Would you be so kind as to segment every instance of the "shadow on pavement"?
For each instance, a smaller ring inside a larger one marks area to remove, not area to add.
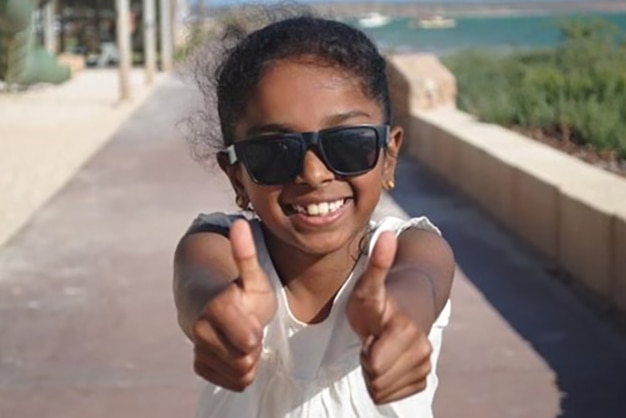
[[[399,165],[396,188],[390,195],[411,216],[426,215],[441,228],[444,235],[453,247],[458,264],[476,289],[521,339],[520,344],[526,342],[553,372],[560,397],[560,417],[575,418],[604,417],[626,417],[626,339],[606,324],[549,271],[549,263],[490,219],[483,211],[412,161],[404,158]],[[472,324],[465,332],[480,333],[481,324]],[[462,317],[464,307],[456,304],[453,316]],[[536,399],[526,398],[521,390],[518,396],[523,403],[534,403]],[[511,381],[505,382],[516,388],[515,375],[511,374]],[[528,416],[513,414],[509,416]]]

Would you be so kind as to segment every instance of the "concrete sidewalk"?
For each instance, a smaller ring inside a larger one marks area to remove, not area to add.
[[[133,70],[130,78],[132,99],[125,102],[118,102],[118,71],[110,69],[79,71],[71,81],[58,86],[40,85],[18,94],[0,94],[0,245],[5,242],[28,221],[32,214],[59,190],[72,176],[111,136],[120,125],[142,103],[152,90],[153,86],[146,86],[143,71],[139,69]]]
[[[138,110],[112,136],[105,146],[0,249],[0,418],[192,417],[200,383],[192,374],[190,346],[177,328],[171,292],[171,259],[178,238],[197,212],[234,209],[232,192],[223,175],[205,171],[192,162],[175,126],[197,97],[191,89],[168,77]],[[453,319],[445,334],[444,348],[440,362],[440,387],[435,406],[437,418],[570,417],[626,417],[626,342],[547,273],[545,264],[522,244],[497,227],[475,207],[432,178],[411,161],[402,160],[394,193],[385,197],[379,210],[389,213],[427,214],[439,225],[454,248],[460,267],[453,291]]]

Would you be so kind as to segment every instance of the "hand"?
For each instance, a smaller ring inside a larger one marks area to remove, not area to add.
[[[398,400],[424,390],[426,386],[426,379],[431,369],[430,355],[432,350],[427,334],[412,320],[402,310],[396,301],[386,290],[386,280],[394,274],[392,268],[397,246],[397,238],[390,232],[384,232],[379,238],[369,260],[368,266],[356,284],[347,304],[347,314],[349,322],[362,342],[361,364],[367,388],[373,401],[378,405]]]
[[[234,391],[242,391],[254,381],[262,348],[263,329],[272,319],[276,311],[276,297],[268,277],[258,264],[255,246],[249,224],[243,220],[237,220],[231,225],[230,238],[233,256],[239,272],[239,278],[229,284],[205,306],[200,317],[193,325],[192,336],[194,343],[194,368],[197,374],[215,384]]]

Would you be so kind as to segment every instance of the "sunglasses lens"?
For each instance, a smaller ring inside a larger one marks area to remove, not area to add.
[[[294,180],[302,169],[304,156],[310,144],[308,139],[304,140],[302,134],[294,133],[248,140],[237,144],[238,155],[243,161],[251,178],[257,183],[268,185],[283,184]],[[386,138],[381,138],[383,127],[373,126],[354,126],[335,129],[331,129],[320,132],[318,145],[328,168],[336,174],[342,176],[352,176],[364,173],[372,169],[376,165],[381,146]]]
[[[304,154],[303,143],[297,138],[281,137],[283,138],[270,138],[241,143],[246,145],[243,148],[243,156],[250,176],[257,182],[263,184],[278,184],[291,181],[300,171],[302,157]]]
[[[321,140],[324,153],[329,164],[334,170],[340,174],[348,175],[366,172],[374,167],[377,161],[380,143],[376,129],[369,127],[352,127],[328,132],[323,135]]]

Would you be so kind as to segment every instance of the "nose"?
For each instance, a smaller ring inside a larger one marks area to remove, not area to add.
[[[307,184],[312,187],[318,187],[324,183],[332,181],[335,176],[328,168],[316,153],[311,150],[308,150],[305,155],[301,173],[296,177],[295,182],[298,184]]]

